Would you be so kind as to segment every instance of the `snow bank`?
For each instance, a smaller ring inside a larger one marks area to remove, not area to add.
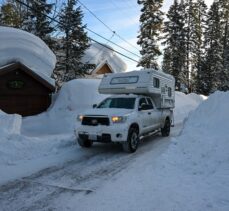
[[[98,87],[101,80],[99,79],[76,79],[64,84],[60,91],[60,92],[52,108],[52,110],[67,110],[71,111],[76,110],[83,110],[91,108],[93,104],[97,104],[98,103],[108,95],[103,95],[98,93]]]
[[[114,72],[122,72],[126,70],[127,68],[127,66],[121,58],[119,58],[115,52],[97,43],[92,43],[90,47],[85,51],[85,54],[82,59],[82,62],[91,64],[95,64],[97,66],[107,61],[108,64],[110,65]],[[109,45],[108,47],[112,49]]]
[[[34,35],[30,33],[18,29],[7,27],[0,27],[0,67],[15,62],[19,62],[25,65],[35,72],[43,78],[52,84],[54,84],[54,82],[50,77],[55,67],[56,62],[56,58],[52,51],[48,47],[41,39]]]
[[[195,110],[189,117],[186,123],[183,131],[181,135],[176,142],[178,147],[175,147],[175,153],[182,153],[183,157],[181,166],[183,162],[190,165],[188,170],[195,171],[199,174],[204,174],[208,175],[214,173],[221,168],[221,165],[228,165],[229,157],[229,139],[227,135],[229,128],[229,92],[217,92],[212,95]],[[177,159],[175,162],[181,163]],[[229,176],[229,167],[227,170]],[[185,166],[182,167],[186,168]]]
[[[102,95],[98,93],[98,87],[101,79],[75,79],[64,84],[50,109],[46,112],[32,117],[27,117],[23,119],[23,123],[22,130],[23,134],[30,135],[39,135],[39,133],[46,134],[58,134],[69,133],[73,134],[73,132],[78,122],[76,120],[76,116],[87,109],[92,108],[92,105],[98,103],[108,95]]]
[[[198,95],[194,93],[189,94],[187,95],[181,92],[177,92],[176,90],[175,97],[175,105],[174,114],[175,124],[177,124],[183,122],[185,118],[187,118],[190,112],[195,109],[199,104],[207,98],[208,97]]]
[[[4,138],[4,135],[13,134],[20,134],[21,128],[22,119],[20,115],[14,114],[7,114],[0,110],[0,131],[1,135],[0,140]]]

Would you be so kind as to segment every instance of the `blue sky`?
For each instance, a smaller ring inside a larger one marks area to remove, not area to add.
[[[84,23],[86,23],[88,28],[98,33],[114,42],[123,47],[134,53],[139,55],[139,51],[137,49],[141,48],[136,44],[139,27],[139,23],[140,11],[141,7],[137,4],[137,0],[96,0],[80,0],[83,4],[91,10],[100,19],[114,31],[118,34],[123,38],[129,42],[127,43],[116,36],[111,36],[114,34],[108,29],[94,17],[82,6],[82,9],[84,13]],[[136,67],[136,62],[131,61],[121,56],[122,59],[126,62],[128,66],[128,70],[140,69]],[[111,46],[115,49],[128,56],[136,60],[140,59],[139,58],[115,46],[110,43],[108,43]],[[173,0],[164,0],[163,11],[167,11],[171,4],[172,4]],[[107,42],[92,33],[88,32],[89,36],[103,43],[107,43]],[[206,4],[209,6],[213,0],[205,0]],[[127,44],[130,43],[131,45]]]

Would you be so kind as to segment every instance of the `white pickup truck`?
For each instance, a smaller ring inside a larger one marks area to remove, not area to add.
[[[160,129],[163,136],[169,136],[172,119],[172,110],[168,109],[157,109],[151,97],[140,95],[126,94],[124,95],[117,95],[109,97],[102,101],[96,108],[89,110],[83,115],[79,115],[78,118],[81,122],[81,126],[75,130],[79,145],[83,147],[91,147],[93,142],[101,142],[106,143],[115,142],[122,143],[123,149],[128,152],[135,152],[138,146],[140,138],[156,130]]]
[[[105,75],[100,84],[99,88],[99,92],[105,94],[114,94],[104,100],[100,104],[95,105],[93,109],[87,111],[83,114],[78,116],[78,120],[81,121],[80,127],[76,128],[75,132],[79,145],[83,147],[91,147],[94,142],[99,142],[108,143],[113,142],[122,144],[124,150],[128,152],[135,152],[139,144],[140,138],[160,129],[162,136],[169,136],[171,124],[173,123],[173,109],[175,104],[174,79],[173,77],[165,73],[146,69],[148,70],[135,71],[131,72]]]

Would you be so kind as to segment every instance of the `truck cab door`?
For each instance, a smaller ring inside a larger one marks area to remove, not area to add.
[[[151,112],[149,108],[147,107],[149,106],[147,101],[145,97],[139,99],[138,110],[138,114],[141,125],[142,131],[142,133],[145,133],[150,132],[152,126],[151,125]]]
[[[149,104],[150,119],[149,122],[150,120],[151,131],[156,129],[160,128],[161,124],[161,113],[155,106],[150,97],[147,97],[146,99],[148,104]]]

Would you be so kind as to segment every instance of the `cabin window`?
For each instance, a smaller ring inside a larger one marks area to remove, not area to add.
[[[125,77],[116,77],[111,80],[110,84],[128,84],[137,83],[138,81],[138,76],[129,76]]]
[[[9,80],[7,84],[8,88],[13,89],[21,89],[25,86],[25,82],[21,80],[11,80],[10,82]]]
[[[168,96],[171,97],[172,95],[172,91],[171,87],[168,87]]]
[[[157,78],[153,78],[153,85],[155,88],[159,88],[160,86],[160,80]]]

